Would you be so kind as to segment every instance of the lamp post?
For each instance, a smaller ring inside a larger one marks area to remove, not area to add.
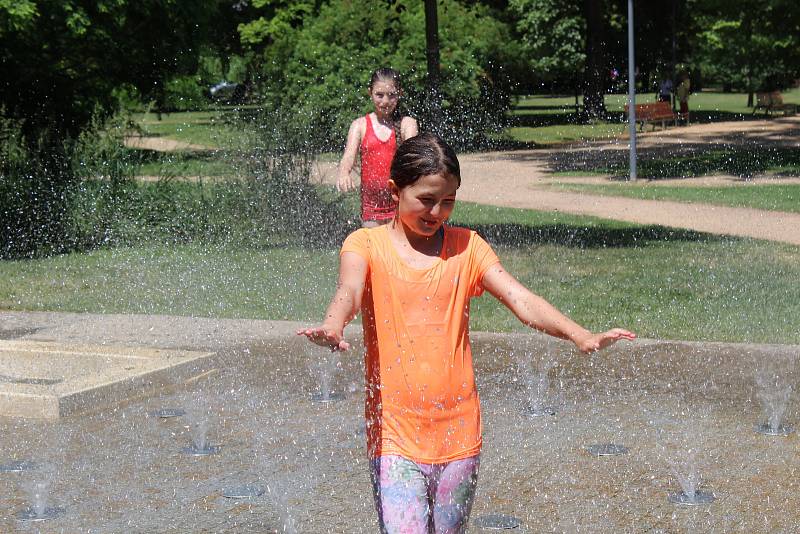
[[[630,169],[629,180],[634,182],[637,178],[637,170],[636,166],[637,162],[636,145],[635,84],[634,38],[634,13],[633,0],[628,0],[628,79],[629,83],[628,100],[628,114],[630,145]]]

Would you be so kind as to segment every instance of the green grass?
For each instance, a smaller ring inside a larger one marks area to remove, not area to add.
[[[562,124],[537,127],[510,127],[505,130],[505,135],[513,141],[521,143],[531,143],[542,146],[581,141],[611,139],[618,137],[625,132],[626,125],[619,123],[609,123],[599,122],[595,124]]]
[[[595,121],[589,124],[579,122],[575,115],[575,97],[551,95],[544,96],[520,96],[508,116],[510,125],[504,131],[503,137],[517,143],[546,145],[587,140],[608,139],[620,136],[625,130],[625,125],[620,122]]]
[[[610,94],[605,96],[606,109],[614,118],[608,122],[598,121],[594,124],[580,124],[575,115],[575,96],[544,95],[522,96],[518,98],[513,109],[509,114],[510,125],[505,131],[505,137],[515,142],[547,145],[584,140],[601,140],[620,136],[628,129],[623,116],[624,107],[627,102],[627,94]],[[692,122],[699,123],[742,120],[763,119],[762,112],[752,117],[752,108],[747,107],[747,93],[725,93],[710,91],[702,91],[692,95],[689,102],[692,115]],[[800,104],[800,89],[790,89],[782,92],[785,103]],[[656,101],[655,92],[637,94],[637,103]],[[582,107],[582,96],[577,100]]]
[[[506,130],[505,137],[515,142],[545,145],[584,140],[605,139],[623,134],[626,128],[622,115],[627,98],[627,94],[610,94],[605,97],[607,110],[613,114],[619,114],[619,121],[604,122],[600,121],[595,124],[578,124],[574,115],[575,96],[544,95],[520,96],[509,114],[511,125]],[[238,111],[229,107],[200,112],[180,112],[161,115],[160,119],[155,113],[139,114],[133,117],[147,135],[160,136],[185,142],[215,148],[234,148],[242,146],[242,131],[231,124]],[[692,95],[689,100],[694,122],[710,122],[724,120],[746,120],[751,118],[752,109],[747,107],[747,95],[743,93],[727,93],[704,91]],[[784,102],[800,104],[800,88],[783,91]],[[655,93],[637,94],[637,102],[655,102]],[[580,106],[583,100],[579,97]]]
[[[178,151],[169,153],[158,153],[148,158],[148,160],[135,166],[134,175],[145,176],[174,177],[194,176],[207,177],[234,176],[238,174],[236,165],[228,159],[221,158],[216,154],[204,151]]]
[[[0,308],[101,313],[161,314],[213,317],[281,319],[310,318],[326,297],[319,291],[334,280],[336,252],[285,248],[258,250],[235,247],[211,247],[199,245],[153,246],[99,250],[84,254],[72,254],[33,261],[5,261],[0,263],[3,279],[0,283]]]
[[[645,181],[638,181],[634,183],[605,185],[564,183],[553,186],[562,190],[582,192],[592,194],[651,200],[665,200],[702,203],[727,206],[800,213],[800,185],[788,184],[756,184],[718,187],[664,186],[655,187]]]
[[[150,136],[163,137],[179,141],[216,149],[236,148],[242,144],[242,131],[231,123],[235,113],[226,109],[197,112],[179,112],[159,115],[152,113],[134,115],[134,119],[145,135]]]
[[[589,218],[458,203],[453,222],[472,225],[490,239],[507,268],[529,287],[593,330],[619,325],[631,328],[646,338],[785,343],[800,343],[797,319],[800,314],[800,247],[750,240],[722,239],[687,231],[641,226]],[[113,249],[34,260],[0,262],[0,309],[106,313],[128,313],[315,321],[320,320],[335,285],[338,251],[284,247],[259,249],[230,246],[210,247],[196,244]],[[522,329],[514,317],[493,298],[486,296],[473,301],[472,330],[513,331]]]

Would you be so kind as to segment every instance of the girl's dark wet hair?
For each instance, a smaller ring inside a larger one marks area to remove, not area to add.
[[[380,81],[393,83],[396,88],[399,92],[402,88],[399,72],[391,68],[385,67],[373,71],[368,86],[371,90],[376,82]]]
[[[390,176],[399,189],[409,186],[416,182],[420,177],[437,174],[447,175],[455,178],[460,186],[461,181],[460,166],[456,155],[452,148],[443,140],[433,133],[425,132],[407,140],[398,147],[391,165]]]
[[[380,81],[387,83],[392,83],[398,92],[402,91],[402,86],[399,72],[391,68],[385,67],[376,70],[372,74],[368,86],[371,91],[376,83]],[[393,128],[395,132],[395,139],[398,144],[403,143],[401,132],[400,124],[403,116],[403,112],[399,103],[392,114]]]

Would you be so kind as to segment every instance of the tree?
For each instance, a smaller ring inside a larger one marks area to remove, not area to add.
[[[785,88],[800,76],[800,3],[790,0],[762,0],[755,5],[747,0],[693,0],[689,8],[694,14],[697,28],[696,37],[693,41],[694,52],[692,56],[693,62],[702,68],[705,77],[718,81],[729,87],[743,89],[749,93],[748,105],[752,106],[754,90],[773,90]]]
[[[117,102],[114,92],[123,86],[133,86],[146,98],[163,103],[166,82],[177,74],[195,72],[199,50],[206,39],[206,29],[218,6],[217,0],[0,0],[0,64],[4,65],[0,85],[0,209],[0,257],[24,257],[70,250],[69,228],[75,223],[71,206],[86,158],[81,146],[85,135],[103,128],[102,118],[113,112]]]
[[[510,6],[518,17],[516,27],[521,36],[524,52],[536,79],[544,83],[568,83],[583,94],[584,110],[590,117],[605,116],[604,96],[608,70],[605,35],[608,24],[607,14],[604,10],[605,1],[599,0],[589,0],[564,2],[556,0],[510,0]]]
[[[586,20],[586,62],[584,67],[583,96],[584,111],[591,117],[603,117],[606,113],[604,101],[606,72],[608,71],[605,53],[605,46],[603,18],[603,0],[584,0],[584,13]]]
[[[437,0],[425,0],[426,45],[427,70],[429,97],[431,101],[434,116],[438,116],[440,112],[439,91],[439,79],[440,63],[438,29],[438,19]]]
[[[144,98],[163,102],[165,82],[170,76],[196,71],[199,50],[207,37],[207,30],[219,6],[217,0],[0,0],[0,61],[4,70],[0,87],[0,103],[6,116],[23,120],[23,129],[29,137],[35,138],[45,130],[52,131],[56,139],[65,134],[76,136],[97,110],[110,110],[115,103],[114,90],[126,84],[136,87]]]
[[[531,86],[545,86],[553,92],[570,87],[583,94],[589,116],[604,116],[603,96],[609,89],[609,72],[615,68],[620,72],[620,81],[624,80],[626,69],[621,67],[627,64],[627,0],[508,0],[526,60],[530,67]],[[673,74],[674,64],[688,53],[687,34],[695,30],[688,19],[689,11],[683,6],[688,0],[669,0],[665,2],[636,2],[635,26],[636,66],[643,89],[652,88],[657,79]]]
[[[568,79],[577,92],[586,57],[584,41],[586,26],[579,6],[575,3],[552,0],[510,0],[509,6],[516,17],[516,29],[520,36],[523,54],[530,71],[530,78],[537,84],[557,85]]]
[[[287,10],[273,9],[258,26],[267,29],[255,40],[252,24],[240,27],[243,38],[262,53],[261,83],[266,100],[276,107],[295,110],[309,119],[309,135],[326,137],[332,146],[339,147],[350,121],[358,114],[367,111],[366,85],[371,71],[383,66],[392,66],[403,74],[406,103],[412,112],[424,119],[428,114],[426,93],[427,63],[425,44],[425,16],[423,0],[399,0],[379,2],[372,0],[328,0],[290,17]],[[450,140],[457,144],[479,136],[489,127],[500,124],[502,113],[509,103],[508,80],[504,75],[503,65],[511,62],[516,50],[507,25],[497,20],[492,11],[482,4],[467,6],[455,0],[442,0],[438,4],[441,70],[439,79],[444,121],[435,123],[429,121],[423,126],[447,129]]]

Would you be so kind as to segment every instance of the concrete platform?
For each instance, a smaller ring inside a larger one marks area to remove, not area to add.
[[[363,362],[357,327],[346,335],[356,346],[350,354],[341,354],[332,388],[345,394],[344,400],[325,404],[311,401],[320,386],[314,365],[326,352],[316,352],[294,335],[297,323],[140,316],[106,316],[71,314],[1,314],[0,330],[13,331],[19,340],[215,352],[214,370],[206,379],[141,395],[111,410],[96,410],[49,420],[0,416],[0,466],[27,461],[39,468],[23,472],[0,473],[0,532],[95,532],[371,534],[377,531],[363,430]],[[798,487],[800,434],[766,436],[754,430],[765,418],[755,377],[761,367],[778,369],[788,382],[796,385],[800,347],[645,340],[618,345],[591,356],[580,355],[571,347],[534,334],[471,333],[483,414],[484,448],[470,534],[483,534],[476,519],[495,513],[518,517],[521,525],[510,533],[711,533],[796,532],[800,519],[800,491]],[[668,497],[680,488],[678,477],[686,474],[687,447],[692,449],[701,491],[712,492],[716,500],[709,505],[687,506],[672,504]],[[536,381],[537,368],[546,359],[555,359],[548,396],[557,413],[551,416],[529,418],[524,410]],[[15,519],[30,504],[32,483],[42,481],[49,489],[48,506],[64,508],[64,516],[34,526]],[[219,448],[217,454],[200,458],[183,454],[199,425],[205,428],[208,443]],[[246,485],[261,485],[265,494],[247,499],[224,498],[226,490]],[[589,446],[611,443],[625,446],[628,454],[598,457],[588,453]],[[800,424],[800,411],[794,395],[783,419],[796,429]],[[186,416],[163,419],[152,415],[162,408],[183,408]]]
[[[190,379],[207,371],[207,362],[215,353],[208,352],[154,349],[129,347],[15,340],[0,340],[0,415],[7,416],[51,419],[113,405],[130,398],[140,396],[154,389]]]

